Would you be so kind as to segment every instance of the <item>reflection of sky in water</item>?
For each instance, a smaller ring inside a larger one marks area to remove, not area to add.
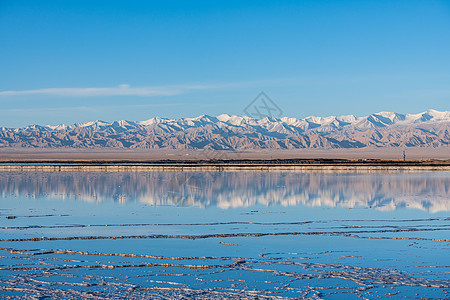
[[[306,173],[282,172],[77,172],[0,172],[0,191],[2,198],[19,197],[66,199],[75,199],[88,202],[103,202],[107,201],[124,202],[139,202],[159,206],[165,205],[230,208],[249,207],[256,205],[271,206],[275,205],[288,206],[304,205],[311,207],[370,207],[385,211],[394,210],[402,207],[419,209],[431,212],[450,211],[450,172],[426,173],[323,173],[316,172]]]
[[[28,289],[28,294],[41,297],[82,298],[85,291],[100,297],[115,297],[119,299],[154,297],[217,298],[250,298],[255,295],[333,299],[372,298],[447,298],[450,285],[448,262],[449,241],[450,173],[375,173],[199,172],[0,172],[0,179],[0,297],[24,295],[15,288]],[[59,282],[53,286],[47,282]]]

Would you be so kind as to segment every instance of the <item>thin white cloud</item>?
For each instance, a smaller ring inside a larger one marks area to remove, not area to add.
[[[202,90],[222,87],[222,85],[186,85],[147,87],[132,87],[127,84],[122,84],[117,87],[95,88],[50,88],[27,90],[22,90],[0,91],[0,96],[38,95],[52,95],[56,96],[79,97],[111,96],[145,96],[149,97],[154,96],[169,96],[178,95],[191,90]]]
[[[57,107],[31,108],[19,108],[5,109],[1,109],[0,112],[13,113],[26,113],[47,112],[56,112],[75,111],[73,110],[82,111],[89,111],[96,112],[100,110],[104,111],[106,109],[129,108],[137,108],[158,107],[162,107],[182,105],[182,103],[156,103],[154,104],[136,104],[114,105],[87,106],[79,106]]]

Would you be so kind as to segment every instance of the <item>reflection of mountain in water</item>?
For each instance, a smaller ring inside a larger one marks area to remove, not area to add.
[[[365,206],[385,210],[392,210],[399,207],[416,208],[433,212],[450,210],[450,173],[380,173],[346,174],[342,173],[238,172],[69,172],[0,172],[0,193],[3,198],[10,196],[46,197],[62,199],[73,198],[84,201],[137,201],[153,205],[208,206],[216,206],[224,209],[235,207],[249,207],[255,205],[276,205],[291,206],[299,204],[310,206],[345,207]]]

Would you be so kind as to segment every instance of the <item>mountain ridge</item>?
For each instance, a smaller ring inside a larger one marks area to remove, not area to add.
[[[174,119],[155,117],[142,121],[121,120],[109,122],[99,120],[69,125],[64,124],[54,125],[31,125],[21,128],[0,128],[0,147],[5,148],[15,147],[24,148],[109,148],[166,149],[194,150],[199,149],[240,151],[270,149],[274,150],[308,148],[318,149],[380,147],[433,147],[448,146],[450,142],[450,111],[429,110],[417,114],[403,114],[382,111],[363,117],[348,115],[321,117],[311,116],[301,119],[290,117],[257,119],[245,116],[223,114],[216,116],[203,115],[193,118]]]

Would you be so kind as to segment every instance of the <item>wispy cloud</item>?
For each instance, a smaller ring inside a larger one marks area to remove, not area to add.
[[[172,96],[181,94],[191,90],[203,90],[223,87],[226,85],[185,85],[163,86],[132,87],[127,84],[123,84],[116,87],[104,87],[82,88],[50,88],[27,90],[20,90],[0,91],[0,96],[38,95],[49,95],[73,97],[84,97],[107,96],[145,96],[149,97],[154,96]]]
[[[176,85],[154,86],[146,86],[136,87],[124,84],[114,87],[96,87],[74,88],[47,88],[23,90],[12,90],[0,91],[0,97],[17,96],[25,95],[34,96],[45,95],[67,97],[89,97],[112,96],[143,96],[147,97],[162,96],[171,96],[183,94],[195,90],[204,90],[230,88],[261,87],[285,85],[298,85],[299,83],[310,84],[315,80],[310,78],[277,78],[279,79],[256,80],[252,81],[209,84],[184,84]]]
[[[179,102],[175,103],[167,103],[145,104],[135,104],[113,105],[109,105],[87,106],[78,106],[56,107],[30,108],[19,108],[5,109],[1,109],[0,112],[13,113],[21,113],[52,112],[60,112],[81,111],[85,111],[94,112],[103,111],[106,109],[112,109],[133,108],[137,108],[160,107],[166,107],[182,105],[182,103]]]

